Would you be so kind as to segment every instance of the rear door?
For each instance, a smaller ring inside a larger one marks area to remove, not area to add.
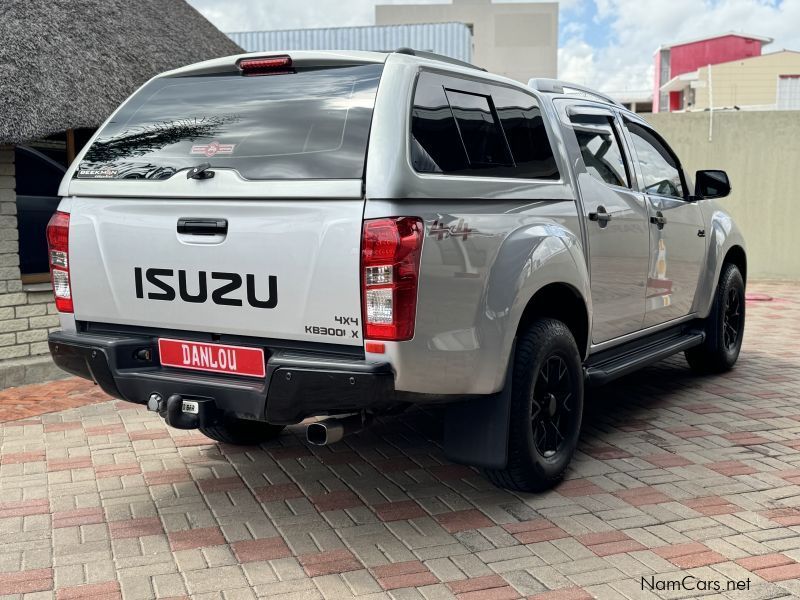
[[[645,310],[645,290],[649,253],[648,215],[644,195],[637,190],[629,160],[625,153],[620,130],[614,113],[603,107],[585,106],[578,103],[566,106],[566,114],[573,136],[567,136],[582,200],[587,231],[593,309],[592,342],[598,344],[641,329]]]
[[[382,63],[319,68],[300,65],[275,73],[247,73],[236,70],[158,79],[145,86],[106,125],[83,157],[70,185],[70,268],[76,320],[82,321],[352,345],[361,345],[360,248],[363,207],[363,177],[370,122]],[[206,171],[200,178],[190,178],[192,168]]]

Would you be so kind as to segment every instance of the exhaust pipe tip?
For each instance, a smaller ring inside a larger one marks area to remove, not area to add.
[[[323,446],[340,441],[344,436],[344,426],[339,422],[335,420],[328,420],[308,424],[306,431],[307,440],[310,444],[318,446]]]
[[[341,441],[345,435],[361,431],[368,424],[369,420],[366,415],[357,414],[342,418],[336,417],[327,419],[309,424],[306,429],[306,433],[307,441],[313,445],[322,446],[335,443]]]

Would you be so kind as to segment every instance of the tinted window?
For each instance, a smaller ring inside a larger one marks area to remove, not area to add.
[[[645,128],[633,123],[627,123],[643,177],[645,189],[648,193],[679,198],[684,198],[684,190],[679,169],[673,155],[661,141]]]
[[[477,168],[499,166],[509,166],[513,165],[503,133],[491,107],[491,100],[487,96],[465,93],[450,89],[446,89],[446,96],[460,133],[471,168]]]
[[[416,171],[434,173],[455,173],[467,171],[469,167],[466,152],[461,141],[457,125],[444,92],[441,78],[423,72],[418,79],[411,116],[411,157],[412,165]]]
[[[494,87],[492,91],[492,98],[515,163],[514,177],[544,179],[559,179],[559,174],[551,145],[549,141],[540,109],[535,98],[527,94],[506,88]]]
[[[300,69],[292,73],[264,76],[245,76],[232,74],[161,78],[150,82],[129,101],[103,130],[82,161],[75,177],[164,179],[179,171],[208,161],[214,167],[236,169],[245,179],[323,179],[362,178],[369,130],[382,65],[361,65],[348,67],[320,69]]]
[[[418,79],[412,111],[411,136],[411,161],[414,169],[420,172],[521,178],[558,179],[559,175],[540,111],[534,97],[509,89],[425,73],[421,73]]]
[[[630,183],[618,137],[613,125],[612,117],[589,115],[574,115],[571,119],[584,164],[588,172],[594,177],[609,184],[624,187],[630,187]]]

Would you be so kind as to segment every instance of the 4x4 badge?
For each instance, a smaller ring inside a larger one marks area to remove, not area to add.
[[[466,240],[472,234],[477,232],[469,228],[468,224],[463,219],[459,219],[458,224],[451,226],[446,226],[438,220],[435,220],[432,225],[429,234],[431,236],[436,236],[437,240],[442,240],[454,236],[461,236],[462,240]]]

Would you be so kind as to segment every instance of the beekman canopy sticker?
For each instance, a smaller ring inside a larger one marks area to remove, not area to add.
[[[108,169],[101,168],[97,169],[79,169],[77,174],[78,178],[99,179],[108,179],[117,178],[119,171],[116,169]]]
[[[221,144],[216,140],[208,144],[192,145],[190,153],[193,154],[202,154],[208,157],[214,156],[218,154],[232,154],[236,144]]]

